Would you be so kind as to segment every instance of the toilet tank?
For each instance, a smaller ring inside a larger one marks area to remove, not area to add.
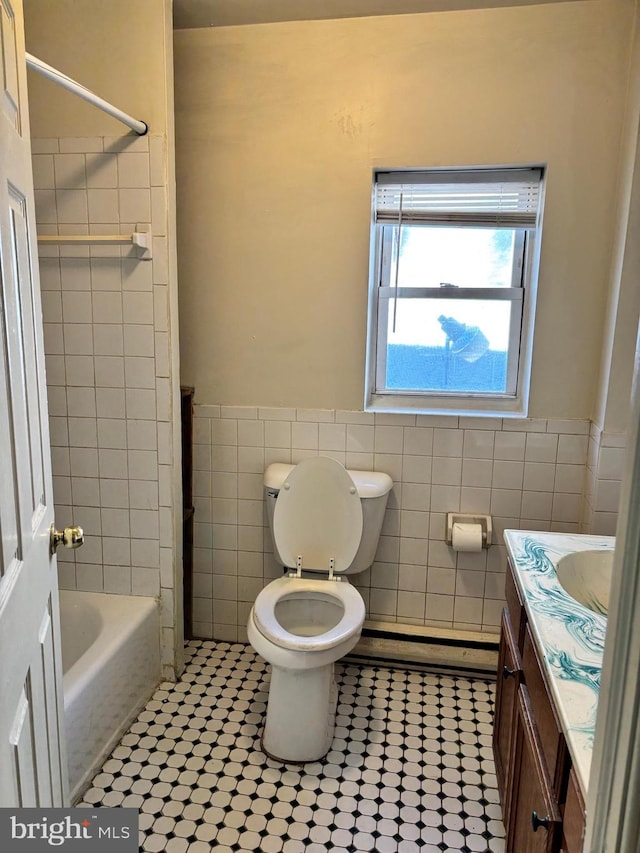
[[[380,536],[389,494],[393,485],[390,475],[381,472],[359,471],[346,469],[353,480],[361,500],[363,516],[363,530],[360,546],[352,563],[343,573],[354,574],[364,571],[372,565]],[[279,491],[294,465],[279,463],[273,463],[265,469],[264,482],[268,521],[273,540],[273,519],[276,501]],[[274,543],[274,554],[279,563],[284,564]]]

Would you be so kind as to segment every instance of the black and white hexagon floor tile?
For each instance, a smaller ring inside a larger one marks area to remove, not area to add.
[[[140,849],[152,853],[230,853],[237,850],[265,853],[306,853],[374,851],[378,853],[476,853],[503,853],[505,844],[491,748],[493,685],[488,681],[373,666],[337,665],[339,693],[335,738],[326,759],[301,766],[280,764],[261,753],[260,739],[268,691],[269,668],[249,646],[210,641],[190,641],[185,671],[178,684],[163,682],[93,780],[80,805],[129,806],[140,809]]]

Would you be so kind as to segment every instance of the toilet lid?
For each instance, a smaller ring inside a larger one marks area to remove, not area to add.
[[[285,565],[294,569],[298,556],[302,556],[302,569],[314,571],[329,571],[330,560],[334,559],[334,572],[342,572],[350,566],[360,545],[363,523],[361,502],[355,484],[343,466],[335,460],[325,457],[312,457],[301,461],[290,473],[279,492],[274,511],[273,532],[277,549]]]

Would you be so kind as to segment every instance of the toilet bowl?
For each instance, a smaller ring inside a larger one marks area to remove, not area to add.
[[[314,456],[295,466],[278,466],[278,472],[267,469],[265,477],[269,507],[268,515],[276,554],[291,572],[267,585],[258,595],[250,614],[247,627],[249,643],[272,667],[267,712],[262,741],[264,752],[284,762],[300,763],[317,760],[326,754],[332,742],[337,701],[333,664],[353,649],[360,636],[365,616],[365,607],[360,593],[341,575],[363,569],[356,559],[362,548],[365,530],[369,540],[371,523],[363,524],[362,491],[356,484],[357,479],[335,460]],[[367,498],[380,498],[385,504],[392,484],[388,475],[365,472],[364,477],[368,484]],[[379,536],[385,507],[375,515],[380,523],[374,525],[375,544]],[[375,545],[368,541],[364,559],[373,558]]]

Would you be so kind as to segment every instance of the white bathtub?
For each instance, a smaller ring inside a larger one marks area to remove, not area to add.
[[[61,590],[60,594],[65,722],[71,801],[73,802],[151,695],[161,678],[160,653],[160,622],[158,602],[154,598]]]

